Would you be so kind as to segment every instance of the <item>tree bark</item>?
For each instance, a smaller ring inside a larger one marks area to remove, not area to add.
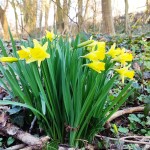
[[[64,29],[64,33],[68,32],[69,30],[69,20],[68,15],[69,11],[68,0],[64,0],[63,3],[63,15]]]
[[[22,13],[23,11],[24,18],[25,28],[27,32],[31,34],[31,33],[35,34],[33,33],[36,29],[37,13],[37,0],[23,0]]]
[[[129,7],[128,0],[124,0],[125,2],[125,31],[127,35],[129,32],[129,20],[128,11]]]
[[[56,0],[57,8],[56,22],[56,26],[58,31],[61,32],[62,32],[64,28],[63,17],[63,8],[61,6],[60,0]]]
[[[78,19],[79,31],[82,31],[83,17],[82,15],[83,11],[82,12],[83,8],[83,0],[78,0]]]
[[[16,5],[14,0],[13,0],[10,2],[13,8],[15,16],[15,23],[16,33],[18,37],[18,17],[16,9]]]
[[[103,18],[102,24],[103,22],[102,27],[103,28],[102,31],[104,33],[108,33],[106,34],[114,35],[115,34],[115,30],[114,25],[112,13],[111,0],[103,0],[101,1],[102,7],[102,20]]]
[[[0,8],[0,21],[3,29],[4,35],[4,39],[7,40],[9,39],[8,24],[8,23],[6,15],[6,9],[2,9],[1,5]]]
[[[46,0],[45,7],[45,29],[48,29],[48,23],[49,15],[49,11],[51,3],[51,1],[50,0]]]

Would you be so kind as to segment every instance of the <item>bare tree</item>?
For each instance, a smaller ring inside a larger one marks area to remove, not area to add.
[[[102,7],[102,17],[103,21],[102,24],[103,22],[102,27],[103,28],[102,32],[105,33],[112,35],[116,34],[115,33],[114,23],[113,20],[112,13],[111,0],[103,0],[101,1]]]
[[[69,0],[64,0],[63,3],[63,15],[64,29],[64,33],[69,31],[69,20],[68,16],[69,12],[69,8],[70,0],[68,1]]]
[[[49,11],[51,4],[51,0],[46,0],[45,5],[45,29],[48,29],[48,23],[49,15]]]
[[[13,8],[15,16],[15,23],[16,33],[18,36],[18,15],[16,9],[16,5],[15,0],[11,0],[9,1],[11,5]]]
[[[127,35],[129,31],[129,20],[128,11],[129,7],[128,0],[124,0],[125,2],[125,31]]]
[[[24,23],[24,27],[22,28],[26,29],[24,30],[30,34],[34,34],[35,29],[36,30],[37,14],[37,0],[23,0],[20,2],[21,1],[17,1],[17,5],[20,9],[20,10],[23,15]]]
[[[56,20],[56,26],[58,31],[62,32],[64,28],[63,17],[63,10],[61,6],[60,0],[56,0],[57,9]]]
[[[78,19],[79,31],[83,30],[82,29],[83,19],[82,12],[83,14],[83,0],[78,0]]]
[[[3,29],[4,35],[4,39],[9,39],[8,27],[8,23],[6,15],[6,10],[8,5],[8,1],[6,1],[6,5],[4,9],[3,9],[1,5],[0,7],[0,21]]]

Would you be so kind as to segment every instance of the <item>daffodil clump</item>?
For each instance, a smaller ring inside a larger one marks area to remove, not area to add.
[[[116,48],[116,44],[113,44],[110,49],[109,49],[107,53],[105,49],[105,42],[103,42],[91,41],[93,42],[89,44],[85,44],[84,46],[89,47],[91,47],[92,52],[80,57],[86,58],[90,60],[90,63],[83,65],[86,66],[87,66],[92,69],[100,73],[105,70],[105,63],[107,63],[106,59],[108,59],[105,57],[109,57],[112,59],[109,61],[115,62],[120,64],[118,69],[114,64],[114,68],[111,69],[113,69],[120,74],[121,80],[122,78],[122,83],[124,83],[124,80],[126,77],[130,79],[133,79],[134,75],[134,71],[133,70],[129,70],[129,67],[132,66],[127,64],[130,62],[132,62],[133,58],[133,55],[131,53],[125,52],[127,51],[123,48]]]
[[[17,49],[10,31],[10,36],[13,50],[11,56],[9,56],[2,41],[0,39],[0,46],[2,50],[3,57],[0,58],[0,67],[0,71],[3,76],[0,80],[1,85],[8,91],[13,99],[18,98],[15,101],[7,100],[0,101],[0,105],[14,105],[26,108],[32,111],[32,117],[36,116],[37,120],[37,127],[42,128],[51,139],[60,143],[68,143],[68,145],[79,148],[83,146],[84,141],[92,142],[94,135],[102,131],[106,122],[120,107],[128,98],[135,88],[131,88],[132,85],[132,81],[126,82],[122,88],[121,92],[118,92],[111,102],[109,98],[110,94],[110,91],[114,86],[115,81],[118,80],[118,73],[124,83],[125,78],[133,79],[134,75],[134,71],[129,69],[133,58],[132,54],[127,52],[124,48],[116,48],[115,44],[107,51],[105,42],[100,42],[90,39],[80,44],[80,36],[78,36],[72,40],[61,36],[57,36],[52,32],[46,31],[46,35],[42,39],[38,41],[35,39],[22,43],[21,49]],[[29,126],[31,122],[26,117]]]

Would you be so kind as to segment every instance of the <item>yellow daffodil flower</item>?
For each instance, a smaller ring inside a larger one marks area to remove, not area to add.
[[[115,49],[116,45],[115,43],[114,43],[106,54],[112,56],[110,57],[114,58],[119,55],[123,53],[124,53],[124,49],[120,49],[120,48]]]
[[[126,77],[132,79],[133,79],[134,75],[135,74],[133,70],[129,70],[127,69],[131,66],[129,64],[128,66],[120,69],[115,69],[115,71],[116,71],[120,74],[122,81],[123,84],[124,82],[124,78]]]
[[[105,51],[105,42],[103,42],[93,41],[91,44],[87,45],[89,51],[95,51],[96,50]]]
[[[105,52],[106,43],[104,42],[98,42],[97,45],[97,50],[100,51],[104,51]]]
[[[30,57],[30,48],[26,48],[23,46],[21,46],[22,49],[18,51],[17,52],[20,58],[20,59],[24,59],[28,60]]]
[[[50,58],[50,54],[49,54],[46,52],[48,44],[48,42],[46,42],[42,47],[40,44],[37,40],[34,39],[33,41],[34,45],[34,48],[31,48],[30,51],[30,58],[25,62],[30,63],[36,61],[38,61],[38,66],[40,66],[41,62],[42,61],[46,58]]]
[[[52,43],[52,41],[54,38],[54,33],[52,32],[50,32],[46,30],[46,38],[50,40]]]
[[[19,60],[17,58],[13,57],[2,57],[1,59],[0,57],[0,62],[6,62],[10,63],[17,62]]]
[[[114,58],[113,60],[116,61],[120,62],[124,67],[127,61],[128,62],[129,62],[133,60],[133,55],[129,53],[124,53]]]
[[[93,61],[102,60],[105,58],[105,53],[103,50],[102,52],[97,50],[98,51],[94,51],[87,54],[83,56],[80,57],[91,59],[89,60]]]
[[[94,61],[94,62],[87,64],[83,65],[86,66],[87,66],[92,69],[98,72],[99,73],[104,70],[105,70],[105,63],[98,61]]]

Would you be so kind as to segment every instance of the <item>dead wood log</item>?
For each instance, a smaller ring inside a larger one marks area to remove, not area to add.
[[[144,107],[142,106],[137,106],[139,107],[134,107],[128,108],[121,110],[120,110],[116,112],[107,120],[106,125],[105,123],[106,128],[110,128],[111,127],[110,122],[115,119],[121,116],[126,114],[130,114],[134,112],[140,112],[144,110]]]
[[[30,146],[34,149],[42,149],[42,148],[45,144],[50,138],[47,136],[40,139],[41,138],[35,137],[32,135],[26,132],[21,130],[21,129],[14,125],[10,123],[6,123],[6,125],[5,126],[0,128],[0,132],[5,133],[3,134],[7,134],[21,141],[29,146]]]
[[[146,141],[142,141],[142,142],[139,140],[132,140],[130,139],[131,140],[126,140],[128,137],[124,138],[118,138],[120,139],[116,138],[113,138],[99,135],[96,135],[94,136],[102,139],[108,139],[114,141],[121,141],[127,143],[137,144],[150,145],[150,144],[149,140],[145,142]],[[134,139],[134,137],[137,137],[137,136],[131,136],[129,137],[132,138]],[[148,138],[148,140],[150,136],[147,136]],[[142,136],[141,136],[142,139],[144,137]],[[140,136],[138,136],[138,137],[140,138]],[[146,138],[145,137],[145,139],[146,139]]]

